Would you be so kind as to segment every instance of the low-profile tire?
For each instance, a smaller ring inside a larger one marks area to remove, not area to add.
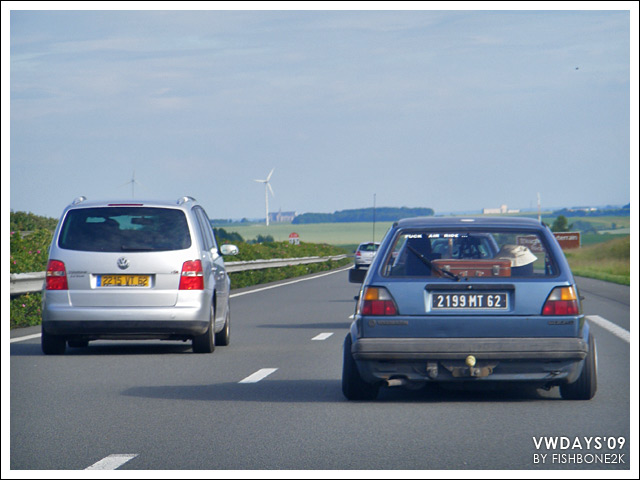
[[[560,391],[562,398],[570,400],[589,400],[593,398],[597,389],[597,353],[595,340],[591,334],[589,336],[589,351],[585,359],[581,373],[574,383],[560,385]]]
[[[342,391],[345,397],[349,400],[373,400],[377,398],[380,386],[379,384],[374,384],[366,382],[362,379],[352,355],[351,350],[352,343],[350,333],[345,339],[343,353]]]
[[[228,346],[230,342],[230,311],[227,307],[227,313],[225,321],[225,325],[221,331],[215,334],[215,346]]]
[[[43,328],[41,335],[41,345],[43,353],[49,355],[61,355],[65,353],[67,343],[65,338],[61,336],[54,335],[47,333]]]
[[[212,304],[210,311],[210,315],[209,322],[207,330],[203,334],[193,337],[192,342],[192,349],[194,353],[212,353],[215,349],[214,319],[214,308]]]

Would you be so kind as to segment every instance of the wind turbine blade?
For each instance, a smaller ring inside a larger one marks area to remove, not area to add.
[[[267,185],[270,192],[271,192],[272,196],[276,196],[275,195],[272,188],[270,183],[266,183],[266,185]]]
[[[266,181],[269,181],[275,169],[274,167],[269,174],[266,179]]]

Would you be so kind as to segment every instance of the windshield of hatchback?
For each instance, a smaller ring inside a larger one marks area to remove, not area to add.
[[[386,255],[383,265],[383,275],[391,277],[406,277],[417,276],[422,277],[483,278],[526,277],[544,277],[557,275],[556,263],[542,238],[534,231],[495,230],[479,231],[443,231],[413,231],[401,232],[395,239]]]
[[[83,251],[110,252],[137,251],[166,251],[190,248],[191,240],[185,215],[181,210],[165,208],[137,207],[101,207],[70,210],[65,217],[60,233],[58,244],[60,248]]]

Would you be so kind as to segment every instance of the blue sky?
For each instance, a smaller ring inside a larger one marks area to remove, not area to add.
[[[130,180],[135,170],[135,198],[173,199],[190,194],[203,203],[211,218],[264,217],[264,187],[256,182],[273,169],[271,211],[324,212],[370,206],[375,193],[377,206],[431,207],[438,213],[481,210],[506,204],[511,208],[535,208],[539,192],[543,207],[622,204],[637,200],[637,136],[630,138],[630,114],[637,132],[637,95],[630,99],[631,75],[637,92],[637,64],[630,64],[631,47],[637,55],[637,30],[630,36],[630,7],[637,22],[636,2],[613,4],[626,10],[484,11],[446,10],[276,10],[56,11],[20,10],[25,4],[3,1],[3,38],[10,11],[10,59],[3,40],[3,99],[6,93],[6,65],[10,62],[10,111],[3,100],[2,156],[10,159],[10,208],[55,217],[76,196],[131,199]],[[415,2],[413,9],[432,6]]]

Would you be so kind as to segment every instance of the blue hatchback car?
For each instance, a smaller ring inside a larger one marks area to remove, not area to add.
[[[597,359],[595,341],[583,313],[576,283],[562,251],[551,231],[533,218],[444,218],[428,217],[399,220],[388,231],[369,270],[350,270],[350,282],[362,282],[354,319],[344,343],[342,386],[344,395],[351,400],[375,400],[381,386],[418,386],[433,382],[517,382],[547,388],[559,386],[562,398],[588,400],[594,396],[597,386]]]

